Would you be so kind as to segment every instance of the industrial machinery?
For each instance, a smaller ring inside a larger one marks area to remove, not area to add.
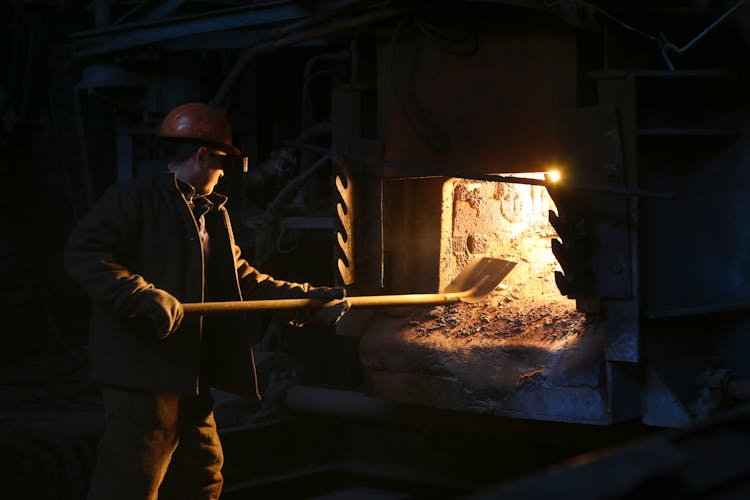
[[[347,439],[388,456],[387,439],[401,439],[407,465],[379,470],[380,483],[431,497],[450,496],[511,479],[577,454],[668,428],[689,429],[748,400],[750,340],[750,186],[747,91],[750,8],[745,1],[389,1],[355,0],[231,2],[94,0],[80,23],[55,45],[63,56],[51,62],[51,72],[65,75],[71,85],[52,88],[47,97],[67,198],[77,212],[87,207],[110,182],[132,178],[163,168],[154,132],[167,111],[181,102],[204,100],[227,110],[239,149],[248,157],[248,172],[225,176],[219,189],[230,196],[229,208],[242,250],[257,267],[284,279],[348,286],[350,295],[435,294],[452,281],[473,258],[506,259],[517,266],[481,303],[352,310],[334,330],[293,331],[265,313],[252,315],[264,400],[258,405],[218,394],[217,419],[224,424],[229,496],[278,491],[292,477],[281,472],[295,458],[323,462],[346,449],[329,418],[357,422]],[[529,454],[504,470],[428,460],[441,446],[414,438],[422,427],[473,434],[448,446],[481,449],[482,437],[515,434]],[[330,469],[312,467],[303,476],[311,491],[325,492],[319,481],[335,481]],[[246,457],[244,446],[278,450],[279,442],[290,454],[274,453],[268,462]],[[306,415],[303,429],[320,437],[314,446],[303,431],[291,431],[290,417]],[[362,421],[402,427],[394,434],[366,431]],[[363,468],[351,467],[346,485],[362,487]],[[65,312],[85,311],[72,295]],[[591,493],[626,496],[627,487]],[[731,477],[749,478],[747,466]]]

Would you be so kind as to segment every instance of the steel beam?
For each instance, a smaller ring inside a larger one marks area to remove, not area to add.
[[[280,1],[259,2],[235,8],[220,10],[204,14],[187,16],[172,19],[139,23],[130,23],[99,29],[75,33],[70,36],[70,45],[73,59],[79,59],[111,53],[191,36],[199,36],[215,32],[255,27],[304,18],[319,13],[332,11],[353,4],[355,0],[330,0],[319,2],[314,12],[294,2]]]

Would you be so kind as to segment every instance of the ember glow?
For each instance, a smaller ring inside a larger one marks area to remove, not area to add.
[[[554,271],[559,269],[550,248],[550,240],[557,235],[548,220],[548,211],[557,209],[543,186],[453,179],[445,183],[443,191],[442,243],[441,252],[441,287],[451,282],[457,273],[474,257],[494,257],[514,261],[519,265],[505,281],[506,285],[514,280],[528,281],[527,277],[531,275],[547,284],[542,292],[536,285],[530,292],[559,296],[554,280]],[[545,173],[520,173],[513,176],[540,179],[544,178]]]

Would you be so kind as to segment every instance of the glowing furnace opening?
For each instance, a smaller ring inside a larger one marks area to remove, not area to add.
[[[575,310],[575,303],[561,295],[555,284],[554,271],[561,270],[550,248],[550,241],[556,234],[548,219],[548,211],[556,209],[552,200],[543,186],[452,179],[444,184],[441,229],[440,270],[440,287],[445,287],[474,257],[497,257],[517,262],[516,268],[501,284],[498,291],[508,291],[507,296],[514,300],[525,300],[531,302],[552,302],[566,305]],[[542,173],[514,174],[515,177],[544,178]]]

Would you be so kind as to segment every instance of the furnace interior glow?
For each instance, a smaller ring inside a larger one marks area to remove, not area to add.
[[[543,186],[458,179],[451,179],[444,184],[441,228],[440,271],[440,282],[441,288],[451,282],[455,276],[474,257],[493,257],[507,259],[517,263],[517,267],[501,286],[513,288],[517,294],[535,295],[539,300],[566,301],[574,308],[574,302],[561,297],[554,282],[554,271],[560,268],[550,248],[550,240],[557,235],[548,220],[549,211],[557,209]],[[514,174],[514,177],[544,179],[543,173]]]
[[[366,390],[369,394],[405,403],[508,416],[552,420],[598,422],[606,412],[606,395],[598,385],[602,379],[604,331],[600,324],[576,310],[576,302],[562,295],[555,284],[554,273],[560,269],[551,248],[551,239],[557,236],[549,221],[549,211],[557,209],[543,186],[513,183],[450,179],[441,184],[439,281],[442,289],[472,259],[478,257],[497,257],[516,262],[516,266],[497,288],[479,303],[385,312],[373,318],[360,342],[360,357]],[[512,175],[543,179],[544,173]],[[429,209],[425,197],[422,204]]]

